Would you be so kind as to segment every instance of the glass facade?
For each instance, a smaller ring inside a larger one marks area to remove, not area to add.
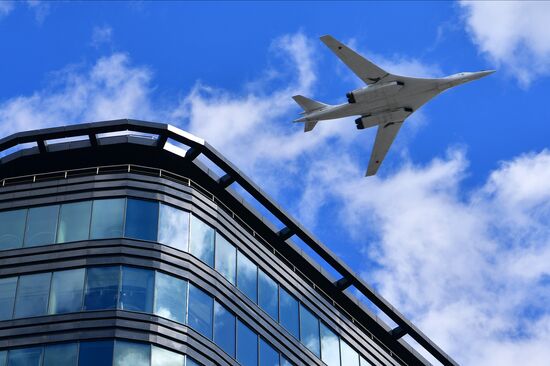
[[[19,210],[0,212],[0,250],[4,250],[22,247],[23,242],[26,219],[28,209],[21,209]]]
[[[120,198],[118,199],[105,199],[93,201],[90,235],[90,239],[101,239],[122,237],[124,223],[125,199]]]
[[[190,227],[191,234],[190,235],[189,252],[202,261],[211,267],[213,267],[214,261],[214,240],[215,234],[214,229],[209,226],[199,219],[194,216],[191,216]]]
[[[38,316],[46,314],[47,310],[50,285],[51,273],[40,273],[42,274],[27,275],[19,277],[18,286],[15,303],[14,317],[19,318]]]
[[[238,342],[237,349],[237,360],[241,365],[246,366],[258,366],[258,349],[257,345],[258,339],[258,335],[253,331],[246,325],[240,321],[238,321],[237,326],[237,338]]]
[[[74,312],[79,311],[82,307],[85,273],[85,269],[77,269],[71,270],[54,272],[52,276],[52,280],[50,292],[49,307],[48,314],[57,314]]]
[[[0,212],[0,250],[85,240],[125,237],[162,243],[183,251],[188,251],[218,272],[305,346],[328,365],[345,365],[344,361],[359,365],[363,360],[356,351],[343,341],[314,314],[218,232],[201,220],[183,210],[155,201],[130,198],[115,198],[85,201]],[[202,290],[184,280],[158,272],[132,267],[106,266],[8,278],[0,278],[0,320],[82,311],[114,309],[151,313],[188,325],[217,344],[231,357],[239,357],[239,321],[235,316]],[[263,364],[261,350],[265,348],[260,341],[256,357]],[[281,364],[288,362],[281,358]]]
[[[87,240],[89,237],[89,229],[91,217],[92,201],[84,201],[80,202],[75,202],[61,205],[56,242],[59,243],[63,243],[75,241]]]
[[[27,224],[24,243],[24,247],[29,247],[55,243],[56,234],[59,209],[59,205],[54,205],[52,206],[46,206],[30,208],[28,212],[27,220]]]
[[[207,338],[212,339],[213,323],[213,298],[197,287],[190,284],[189,287],[188,320],[188,325]]]
[[[237,257],[237,287],[248,297],[255,302],[257,302],[257,292],[258,268],[250,259],[240,252],[238,252]]]
[[[102,340],[100,341],[87,341],[53,344],[24,348],[15,348],[0,352],[0,366],[129,366],[201,366],[198,362],[185,355],[146,343],[120,340]]]
[[[218,233],[216,233],[215,262],[215,269],[227,279],[231,284],[235,284],[236,276],[237,250],[231,243]]]

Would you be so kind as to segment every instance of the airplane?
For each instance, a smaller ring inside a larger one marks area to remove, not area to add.
[[[490,70],[475,72],[463,72],[441,78],[415,78],[391,74],[368,60],[329,35],[325,35],[320,38],[322,42],[344,62],[367,86],[352,91],[346,94],[348,103],[333,105],[323,103],[298,95],[292,97],[298,105],[304,109],[303,116],[293,122],[304,122],[304,132],[312,131],[319,121],[337,119],[350,116],[360,116],[354,121],[358,130],[378,126],[377,133],[366,174],[366,176],[375,175],[404,121],[424,104],[445,90],[492,74],[496,70]]]

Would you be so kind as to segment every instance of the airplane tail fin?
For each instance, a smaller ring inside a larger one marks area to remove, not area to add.
[[[304,114],[327,107],[327,104],[322,103],[305,97],[300,95],[297,95],[292,97],[298,105],[300,105],[304,110],[303,114]],[[318,121],[313,121],[307,120],[307,117],[305,117],[296,121],[305,122],[304,127],[304,132],[308,132],[314,129]]]
[[[305,97],[301,95],[296,95],[292,97],[295,101],[298,104],[303,108],[306,113],[316,110],[321,109],[327,106],[327,104],[322,103]]]

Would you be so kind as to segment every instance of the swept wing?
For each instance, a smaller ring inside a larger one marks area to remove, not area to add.
[[[359,78],[369,85],[377,82],[390,74],[373,63],[358,54],[357,53],[329,35],[325,35],[320,38],[322,42],[336,54]]]

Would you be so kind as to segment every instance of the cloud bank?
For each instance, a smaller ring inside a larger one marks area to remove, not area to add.
[[[548,20],[550,16],[550,2],[544,1],[461,1],[459,5],[463,8],[467,28],[474,42],[482,53],[498,66],[504,66],[507,71],[520,82],[522,86],[526,87],[538,77],[550,76],[550,32],[548,32]]]

